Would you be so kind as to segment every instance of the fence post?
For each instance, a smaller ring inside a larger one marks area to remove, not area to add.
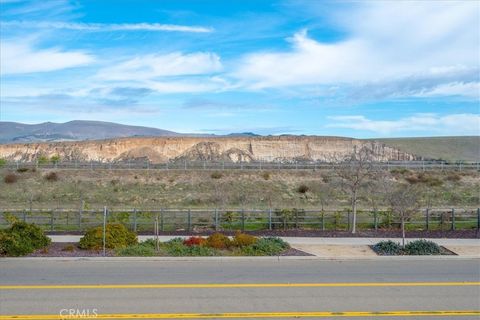
[[[480,208],[477,208],[477,232],[480,232]]]
[[[105,258],[106,254],[106,226],[107,212],[107,208],[105,205],[103,215],[103,255]]]
[[[26,208],[23,213],[23,222],[26,222],[26,210],[27,212]]]
[[[272,210],[273,209],[269,208],[268,213],[268,222],[269,230],[272,230]]]
[[[347,231],[350,231],[350,210],[348,210],[347,213]]]
[[[452,208],[451,221],[452,219],[451,226],[451,230],[454,231],[455,229],[455,210],[456,209]]]
[[[51,211],[50,224],[50,231],[54,231],[54,210]]]
[[[188,209],[187,220],[188,225],[187,226],[187,231],[189,231],[190,233],[191,229],[191,209]]]
[[[78,228],[80,232],[81,230],[81,224],[82,214],[83,208],[80,208],[80,209],[78,213]]]
[[[377,211],[378,210],[374,209],[374,228],[376,232],[378,229],[378,222]]]
[[[322,231],[325,231],[325,217],[324,212],[322,209],[321,218]]]
[[[138,209],[134,208],[133,213],[133,231],[136,232],[137,232],[137,210]]]
[[[161,217],[160,215],[161,223],[161,231],[164,232],[164,210],[162,207],[161,212]]]
[[[245,213],[244,209],[242,209],[241,214],[241,224],[242,232],[245,231]]]
[[[298,229],[298,209],[296,209],[295,212],[295,229]]]
[[[219,228],[219,217],[218,210],[219,209],[215,208],[215,230],[216,232]]]
[[[155,223],[154,227],[155,239],[155,251],[158,252],[159,250],[159,222],[158,211],[155,215]]]
[[[429,208],[427,208],[426,211],[426,231],[429,231]]]

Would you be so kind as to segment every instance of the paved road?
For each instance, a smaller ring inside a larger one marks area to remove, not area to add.
[[[58,318],[61,309],[75,309],[91,315],[100,314],[99,318],[106,318],[105,314],[115,314],[114,318],[142,317],[147,318],[206,318],[213,319],[230,317],[245,318],[292,318],[304,317],[329,319],[335,316],[358,319],[362,314],[366,320],[382,315],[384,319],[394,315],[396,319],[438,318],[445,319],[477,319],[480,314],[480,260],[413,261],[325,261],[314,260],[202,261],[36,261],[0,260],[0,319],[14,319],[8,315],[30,314],[35,315],[32,319]],[[450,313],[431,313],[446,310]],[[469,310],[477,313],[460,313]]]

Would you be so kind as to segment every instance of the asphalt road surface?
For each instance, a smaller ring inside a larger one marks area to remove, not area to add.
[[[0,320],[23,319],[72,319],[72,313],[82,318],[115,319],[167,319],[278,318],[287,319],[310,318],[329,319],[334,318],[351,319],[478,319],[480,315],[480,260],[384,261],[262,260],[186,261],[42,261],[0,259]]]

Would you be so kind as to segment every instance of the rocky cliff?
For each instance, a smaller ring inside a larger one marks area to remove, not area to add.
[[[106,140],[70,142],[12,144],[0,145],[0,157],[12,161],[34,161],[41,156],[51,157],[58,154],[62,160],[95,161],[107,162],[140,159],[149,160],[154,163],[159,163],[178,160],[217,160],[238,162],[239,161],[275,161],[279,162],[296,161],[327,161],[350,154],[354,149],[364,146],[373,150],[377,161],[398,160],[416,160],[415,156],[398,150],[379,142],[336,137],[296,136],[270,136],[266,137],[218,137],[212,138],[190,137],[127,138]]]

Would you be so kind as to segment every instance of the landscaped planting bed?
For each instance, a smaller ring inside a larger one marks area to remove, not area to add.
[[[373,251],[380,255],[384,256],[417,255],[456,255],[453,252],[439,245],[434,242],[425,240],[417,240],[407,243],[404,247],[398,243],[390,240],[379,242],[371,247]]]

